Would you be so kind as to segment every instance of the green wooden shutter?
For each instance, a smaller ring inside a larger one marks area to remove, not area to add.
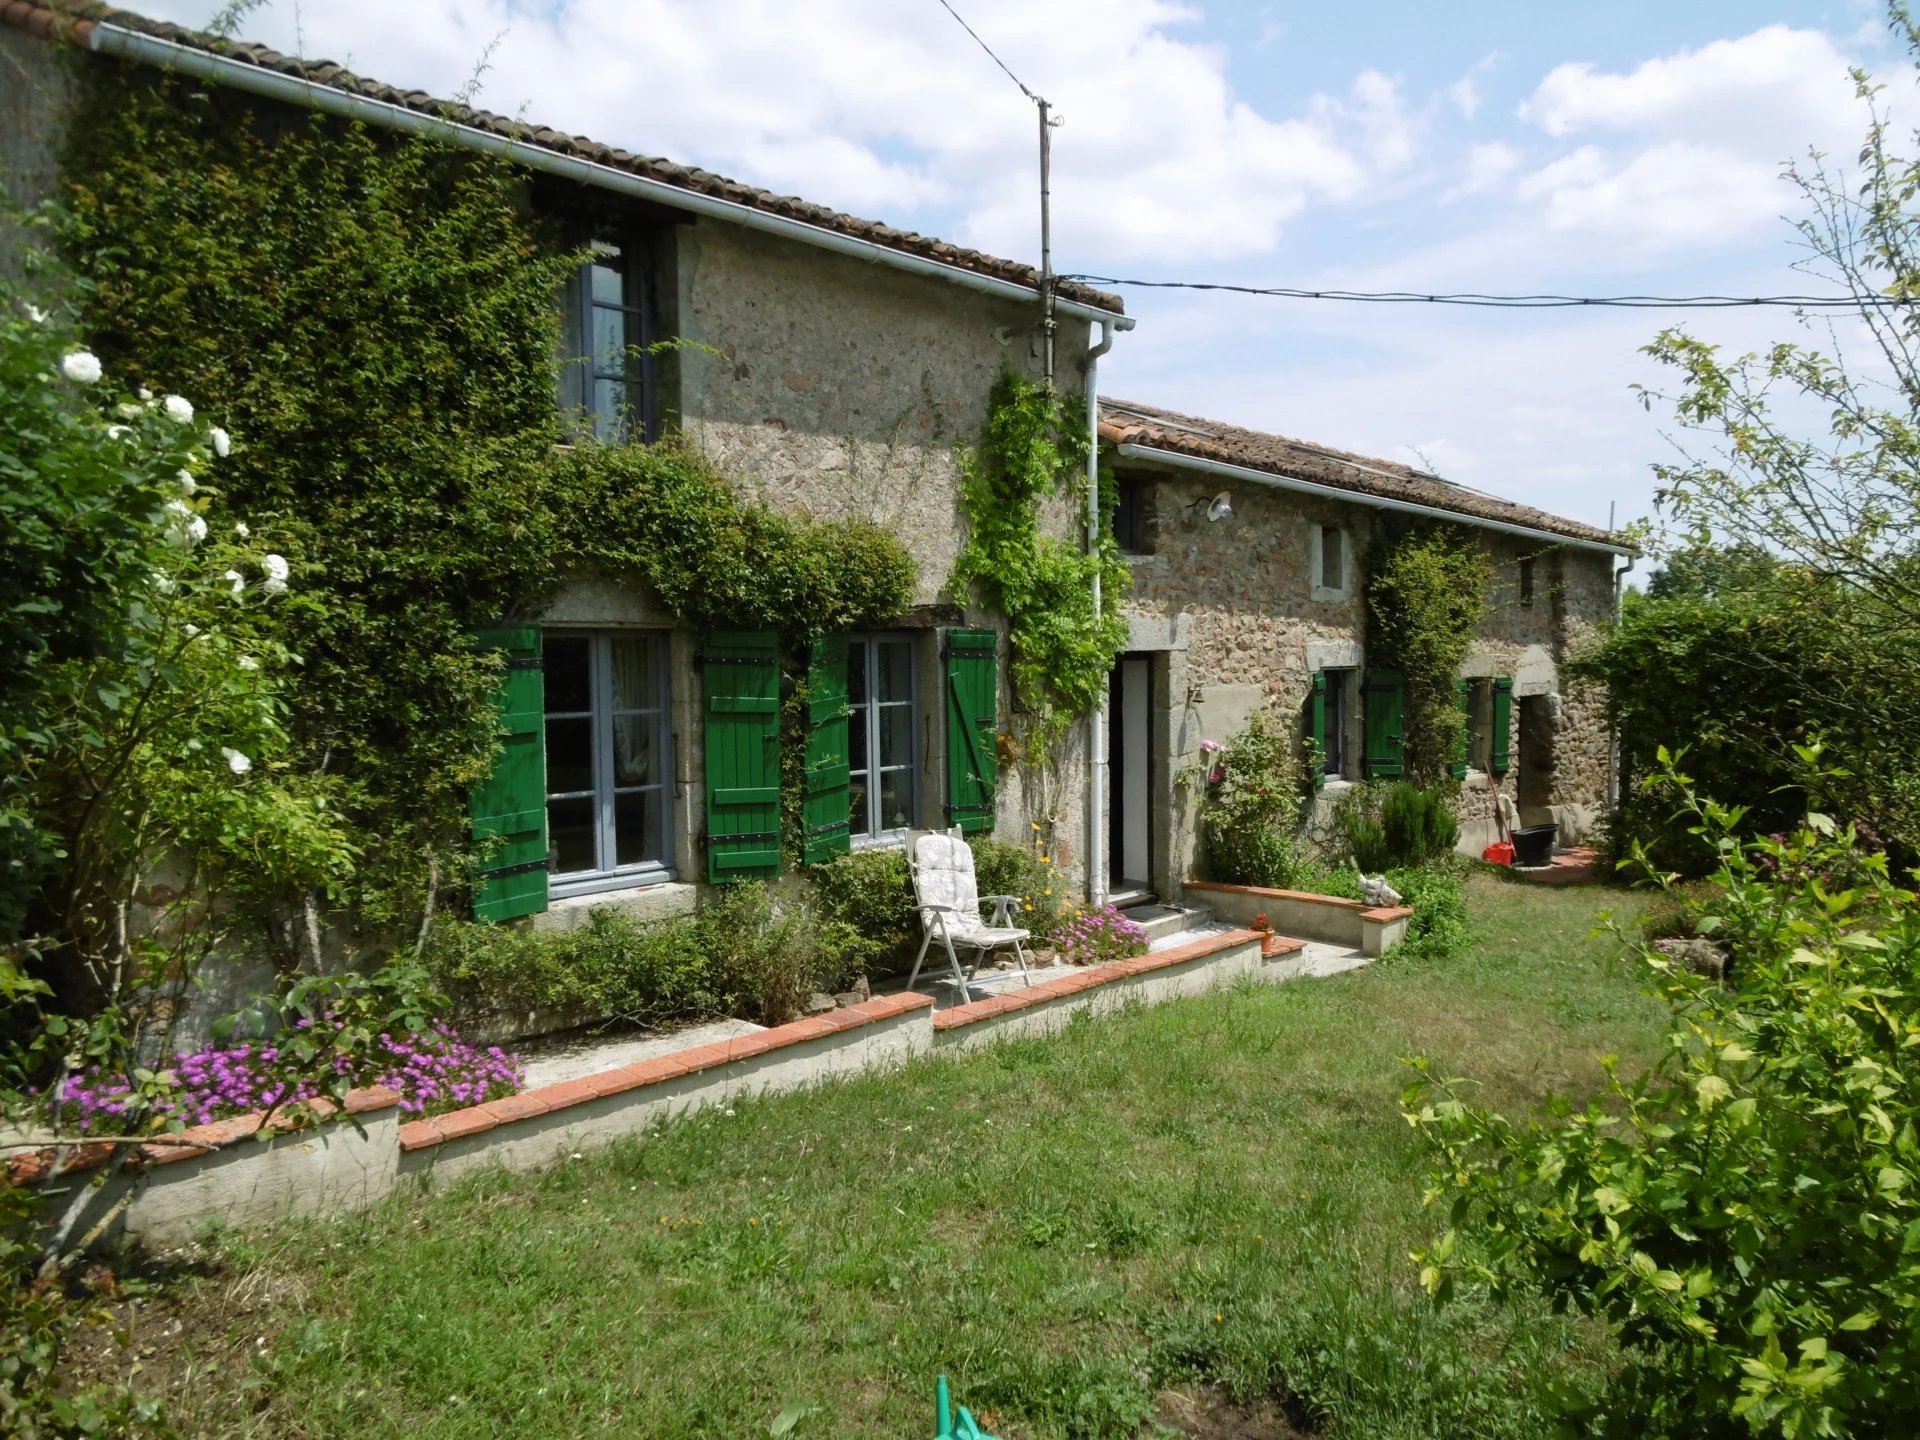
[[[803,812],[805,830],[804,859],[810,865],[850,851],[849,790],[850,786],[848,637],[839,635],[820,637],[813,644],[808,675],[809,727],[806,754],[806,790]]]
[[[479,646],[505,651],[506,663],[497,694],[502,748],[491,775],[474,787],[469,796],[471,831],[476,844],[489,843],[484,867],[476,872],[472,888],[473,913],[476,921],[495,922],[545,911],[548,907],[548,850],[545,801],[544,708],[541,632],[531,625],[484,629],[475,636]]]
[[[704,739],[707,803],[707,869],[709,881],[720,884],[747,878],[771,878],[781,873],[778,637],[771,631],[715,631],[706,633],[701,652],[705,712]]]
[[[1450,773],[1455,780],[1464,779],[1472,759],[1471,750],[1472,726],[1472,681],[1462,679],[1456,681],[1456,697],[1460,715],[1461,726],[1456,758],[1451,762]]]
[[[1311,780],[1314,789],[1323,788],[1326,776],[1326,711],[1327,679],[1324,672],[1314,672],[1308,702],[1308,733],[1313,747]]]
[[[967,833],[993,830],[997,769],[997,634],[990,630],[947,630],[946,635],[946,693],[948,768],[948,821]]]
[[[1503,775],[1510,770],[1510,736],[1512,712],[1513,682],[1510,678],[1498,678],[1493,681],[1491,728],[1491,772],[1496,775]]]
[[[1364,768],[1368,778],[1399,778],[1404,772],[1403,676],[1399,670],[1370,667],[1364,676]]]

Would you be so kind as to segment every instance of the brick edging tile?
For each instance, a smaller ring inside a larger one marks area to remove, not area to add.
[[[873,998],[860,1004],[722,1041],[692,1047],[629,1065],[525,1091],[507,1098],[410,1122],[400,1127],[399,1138],[402,1151],[417,1151],[508,1124],[767,1054],[795,1045],[823,1039],[934,1005],[931,996],[910,992]]]
[[[1056,979],[937,1012],[933,1017],[935,1030],[951,1030],[1109,984],[1128,977],[1148,973],[1201,958],[1235,946],[1262,941],[1260,933],[1247,929],[1236,929],[1168,949],[1087,968]]]
[[[150,1169],[212,1153],[258,1135],[267,1113],[256,1111],[185,1129],[177,1134],[161,1133],[137,1145],[125,1146],[92,1142],[76,1137],[62,1175],[96,1169],[108,1164],[119,1150],[128,1152],[128,1160]],[[292,1106],[276,1112],[275,1136],[294,1133],[333,1118],[340,1109],[353,1117],[392,1108],[401,1103],[398,1093],[384,1086],[372,1086],[349,1091],[341,1108],[324,1099],[306,1102],[306,1116]],[[49,1177],[57,1147],[49,1146],[8,1157],[3,1180],[14,1185],[36,1184]]]

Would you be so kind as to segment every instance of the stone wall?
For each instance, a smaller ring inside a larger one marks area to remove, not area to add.
[[[9,206],[32,207],[55,193],[66,113],[72,101],[73,71],[56,45],[9,26],[0,28],[0,164],[0,192]],[[0,223],[0,275],[17,279],[21,274],[23,231],[12,222]]]
[[[1129,471],[1149,486],[1149,553],[1132,560],[1135,630],[1179,636],[1169,648],[1172,760],[1162,797],[1169,881],[1201,873],[1190,797],[1175,782],[1181,768],[1196,763],[1201,739],[1225,741],[1258,709],[1289,728],[1300,726],[1314,671],[1365,667],[1364,568],[1380,512],[1369,506],[1179,472]],[[1522,699],[1533,698],[1529,714],[1548,717],[1552,763],[1544,804],[1522,813],[1523,823],[1550,819],[1561,825],[1563,842],[1582,839],[1608,800],[1610,747],[1602,696],[1563,677],[1562,663],[1612,616],[1612,556],[1480,530],[1495,575],[1491,611],[1476,635],[1462,676],[1510,678],[1516,692],[1508,748],[1517,769],[1521,761]],[[1315,588],[1310,547],[1316,525],[1340,526],[1350,539],[1347,585],[1335,596]],[[1493,838],[1494,800],[1487,775],[1474,772],[1461,790],[1462,848],[1476,852]],[[1308,824],[1324,836],[1342,786],[1334,782],[1317,796]],[[1232,517],[1208,522],[1204,501],[1225,489],[1232,499]],[[1346,737],[1357,748],[1359,727],[1356,704]],[[1540,747],[1530,744],[1526,752],[1541,772]],[[1532,572],[1523,592],[1522,563]]]

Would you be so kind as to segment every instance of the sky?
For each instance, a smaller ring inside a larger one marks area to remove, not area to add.
[[[1605,4],[1384,0],[1368,6],[1191,0],[952,0],[977,33],[1063,119],[1053,145],[1054,258],[1061,273],[1311,288],[1562,293],[1807,293],[1789,220],[1803,209],[1780,166],[1814,148],[1845,161],[1867,123],[1848,69],[1910,84],[1912,61],[1889,38],[1877,0],[1611,0]],[[478,78],[477,104],[1014,258],[1038,260],[1036,125],[1033,106],[935,0],[316,0],[277,0],[244,18],[241,36],[444,95]],[[1737,353],[1805,334],[1789,310],[1514,312],[1365,305],[1121,289],[1138,323],[1101,366],[1104,393],[1433,468],[1448,479],[1598,525],[1653,513],[1653,463],[1677,459],[1669,407],[1643,405],[1633,386],[1671,383],[1639,349],[1670,323]],[[215,0],[132,0],[131,9],[203,25]]]

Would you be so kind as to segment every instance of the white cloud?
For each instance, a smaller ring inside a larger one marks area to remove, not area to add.
[[[309,55],[352,55],[365,74],[445,95],[463,84],[489,38],[505,31],[477,101],[636,151],[670,157],[877,219],[927,222],[930,209],[949,238],[1026,258],[1038,252],[1035,116],[1031,105],[939,7],[886,0],[704,0],[566,0],[533,8],[521,0],[339,0],[301,15]],[[1389,77],[1363,71],[1345,94],[1304,96],[1295,114],[1266,113],[1233,91],[1225,49],[1186,36],[1194,11],[1170,0],[972,0],[967,20],[1027,84],[1048,96],[1065,122],[1055,142],[1056,254],[1167,261],[1217,260],[1269,251],[1308,204],[1355,200],[1374,179],[1408,165],[1423,127]],[[246,18],[248,37],[292,49],[293,9],[284,3]],[[146,12],[190,23],[204,20],[209,0],[134,0]]]
[[[1481,103],[1477,85],[1470,74],[1458,80],[1446,88],[1445,95],[1464,117],[1471,118],[1478,112]]]
[[[1521,164],[1521,153],[1507,142],[1495,141],[1476,144],[1469,149],[1463,179],[1442,196],[1443,202],[1492,190]]]

